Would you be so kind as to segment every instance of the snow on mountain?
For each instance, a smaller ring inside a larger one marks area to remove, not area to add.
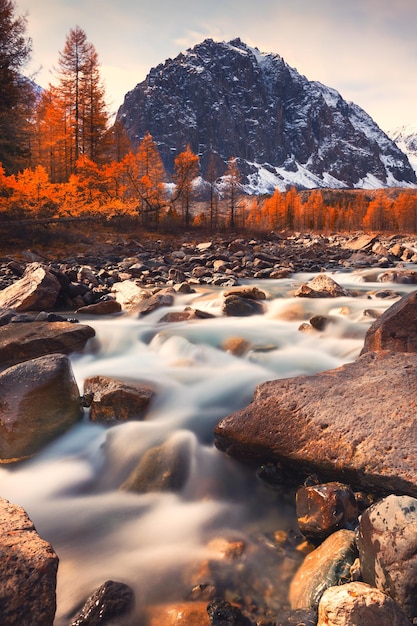
[[[280,55],[261,52],[236,39],[227,43],[207,40],[151,69],[146,79],[127,94],[116,118],[122,121],[133,144],[137,145],[148,130],[157,143],[166,168],[171,173],[175,156],[188,145],[199,155],[202,176],[206,176],[209,160],[215,158],[218,177],[224,173],[228,159],[236,156],[247,191],[254,193],[267,193],[277,187],[283,190],[293,185],[299,188],[329,187],[338,188],[371,188],[389,186],[416,186],[417,176],[404,153],[377,125],[367,113],[356,104],[346,102],[337,91],[318,82],[310,81],[288,65]]]
[[[417,174],[417,125],[404,125],[388,132],[388,135],[396,144],[408,157],[410,163]]]

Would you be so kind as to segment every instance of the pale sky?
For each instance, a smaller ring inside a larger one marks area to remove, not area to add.
[[[78,25],[82,28],[97,51],[110,112],[116,112],[127,93],[145,78],[151,68],[209,37],[219,41],[228,41],[237,37],[261,51],[278,53],[293,67],[310,80],[317,80],[338,90],[344,99],[358,103],[386,132],[404,124],[417,126],[417,0],[79,0],[15,0],[16,15],[27,14],[27,33],[33,40],[32,63],[27,69],[38,74],[33,78],[43,87],[54,81],[54,70],[70,29]]]

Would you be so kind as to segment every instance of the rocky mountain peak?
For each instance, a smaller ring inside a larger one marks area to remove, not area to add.
[[[348,187],[369,188],[385,186],[408,186],[417,184],[416,176],[406,156],[400,149],[359,106],[345,101],[337,91],[318,82],[310,81],[287,64],[279,54],[264,53],[247,45],[238,38],[228,42],[219,42],[209,39],[151,69],[146,79],[127,94],[117,116],[122,121],[133,144],[137,145],[148,130],[157,143],[167,170],[172,172],[174,157],[188,145],[199,155],[203,178],[212,152],[217,157],[218,175],[223,175],[229,157],[236,156],[248,190],[259,193],[278,188]]]

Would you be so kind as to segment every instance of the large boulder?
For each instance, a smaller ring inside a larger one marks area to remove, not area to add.
[[[67,321],[63,322],[52,322],[40,321],[27,323],[9,323],[0,327],[0,365],[10,365],[53,353],[68,354],[82,350],[89,339],[95,336],[95,332],[93,328],[87,325],[71,323]]]
[[[154,395],[154,390],[149,384],[145,384],[133,381],[125,381],[109,377],[96,375],[96,376],[87,378],[84,382],[84,393],[85,397],[91,395],[92,399],[91,405],[90,416],[90,421],[100,422],[111,425],[121,421],[125,421],[143,418],[145,412],[148,407],[150,402]]]
[[[5,626],[52,626],[56,609],[56,580],[58,564],[58,558],[50,544],[43,540],[38,534],[32,522],[22,508],[14,505],[4,499],[0,499],[0,623]]]
[[[350,293],[330,277],[325,274],[319,274],[307,283],[302,285],[301,285],[294,295],[298,297],[321,298],[350,296]]]
[[[363,580],[391,596],[402,608],[410,619],[417,618],[417,499],[407,496],[391,495],[367,509],[361,516],[357,536]]]
[[[417,355],[387,352],[375,353],[371,352],[342,367],[314,375],[266,382],[256,388],[254,400],[249,406],[221,420],[215,429],[215,441],[218,448],[239,459],[259,463],[279,461],[290,470],[306,475],[316,473],[324,480],[339,480],[365,490],[380,490],[385,493],[394,492],[417,496],[417,466],[415,462],[415,452],[417,445],[417,430],[415,426],[415,405],[417,394]]]
[[[46,266],[38,262],[34,262],[29,264],[26,268],[22,278],[0,292],[0,307],[7,308],[13,308],[19,311],[35,310],[40,311],[50,309],[54,307],[61,289],[61,286],[58,280],[49,270]]]
[[[32,456],[47,443],[64,432],[80,419],[81,413],[79,392],[68,357],[64,355],[51,355],[41,357],[15,365],[0,373],[0,463],[10,463]]]
[[[401,299],[389,307],[371,326],[366,333],[364,345],[361,354],[371,351],[390,350],[400,352],[417,352],[417,291],[414,291]]]

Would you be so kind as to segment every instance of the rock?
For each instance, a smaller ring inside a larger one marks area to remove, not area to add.
[[[35,322],[28,324],[9,324],[0,327],[0,365],[12,365],[26,360],[53,353],[66,354],[82,351],[89,339],[95,336],[95,330],[88,325],[76,324],[69,322]]]
[[[317,626],[317,609],[299,609],[294,611],[288,610],[280,611],[276,623],[274,623],[274,626]]]
[[[211,601],[207,607],[207,611],[210,621],[210,626],[247,626],[247,622],[244,618],[239,608],[227,601],[219,598],[216,598]]]
[[[145,297],[149,295],[143,288],[134,281],[130,280],[124,280],[114,284],[111,290],[115,297],[117,302],[119,302],[122,308],[129,311],[135,309]]]
[[[417,352],[417,290],[402,298],[389,307],[371,326],[366,333],[364,344],[361,354],[371,351],[390,350],[398,352]]]
[[[224,314],[227,316],[249,316],[257,314],[263,314],[264,310],[262,304],[254,299],[243,297],[236,295],[230,295],[225,298],[222,309]]]
[[[248,351],[251,346],[250,342],[241,337],[228,337],[222,342],[221,347],[224,351],[229,352],[237,356],[242,356]]]
[[[382,352],[365,354],[354,362],[332,370],[314,375],[266,382],[256,388],[253,402],[247,407],[221,420],[215,428],[215,443],[218,448],[241,460],[260,463],[280,462],[291,471],[306,475],[317,473],[325,480],[343,481],[360,490],[405,493],[417,497],[417,466],[415,462],[415,451],[417,447],[417,430],[415,426],[415,400],[417,393],[417,380],[414,374],[417,367],[417,355]]]
[[[294,294],[294,296],[299,297],[322,298],[335,297],[350,296],[349,292],[342,287],[331,278],[325,274],[319,274],[307,283],[301,286]]]
[[[352,582],[339,586],[331,587],[325,590],[319,604],[317,626],[411,626],[411,623],[398,605],[390,597],[378,590],[362,582]]]
[[[180,491],[185,484],[189,476],[191,457],[191,440],[182,433],[177,433],[161,445],[148,449],[143,456],[138,465],[127,479],[121,486],[121,490],[131,491],[139,493],[146,493],[154,491],[168,492],[175,492]]]
[[[343,247],[350,250],[354,251],[365,250],[370,250],[374,244],[378,241],[377,238],[369,235],[359,235],[351,239],[344,243]]]
[[[18,311],[23,311],[32,310],[41,311],[47,309],[51,309],[55,306],[61,287],[59,282],[43,263],[34,262],[27,266],[22,278],[0,292],[0,307],[7,308],[13,308]]]
[[[390,595],[401,607],[410,619],[417,617],[417,499],[406,496],[391,495],[368,508],[361,516],[357,536],[363,581]]]
[[[333,482],[299,488],[296,495],[296,511],[300,530],[304,536],[313,540],[324,539],[333,532],[342,528],[350,527],[357,521],[358,513],[358,508],[354,493],[349,486],[342,483]]]
[[[48,355],[15,365],[0,373],[0,463],[10,463],[32,456],[53,439],[64,432],[80,419],[81,413],[79,393],[68,357],[64,355]]]
[[[149,385],[131,381],[124,381],[109,377],[101,376],[88,377],[84,382],[84,395],[92,394],[93,398],[91,405],[90,420],[107,424],[113,424],[122,421],[142,419],[154,394],[154,389]]]
[[[149,607],[146,612],[146,626],[210,626],[210,620],[207,611],[207,602],[199,601],[194,602],[183,602],[168,604],[153,605]]]
[[[71,622],[71,626],[104,626],[112,620],[118,620],[133,610],[135,602],[134,591],[126,584],[109,580],[99,587],[87,600],[80,613],[75,620]]]
[[[397,269],[393,270],[389,270],[378,276],[378,282],[388,282],[400,284],[417,284],[417,271],[413,270],[400,270]]]
[[[95,315],[110,315],[121,312],[122,308],[121,304],[115,300],[111,299],[107,299],[105,300],[101,300],[95,303],[81,307],[75,312],[79,313]]]
[[[355,541],[355,532],[343,529],[332,534],[317,548],[308,554],[291,582],[289,596],[290,605],[293,610],[299,609],[312,608],[317,606],[324,591],[329,587],[341,584],[350,580],[350,569],[357,556]]]
[[[56,609],[56,581],[58,565],[58,558],[50,544],[43,540],[38,534],[32,522],[22,508],[14,505],[0,497],[0,623],[4,626],[52,626]]]
[[[168,307],[173,305],[174,301],[175,290],[172,288],[165,288],[167,289],[162,289],[148,298],[146,298],[139,303],[138,309],[139,315],[146,315],[161,307]]]
[[[266,293],[262,290],[256,287],[236,287],[238,288],[231,289],[224,292],[224,297],[226,298],[230,296],[238,296],[242,298],[247,298],[253,300],[266,300]]]
[[[216,317],[209,313],[190,307],[186,307],[183,311],[171,311],[165,314],[159,321],[161,323],[167,323],[180,322],[199,319],[208,319]]]

